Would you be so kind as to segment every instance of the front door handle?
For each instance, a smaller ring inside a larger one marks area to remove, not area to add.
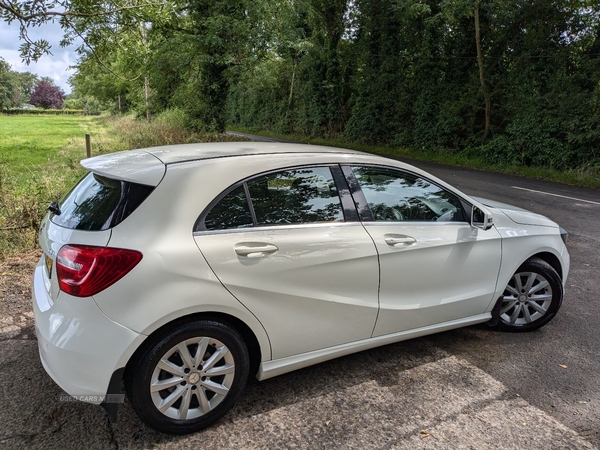
[[[273,253],[277,251],[278,247],[274,245],[270,244],[263,243],[257,242],[246,242],[234,245],[234,250],[238,255],[247,257],[248,258],[254,258],[263,257]]]
[[[416,239],[412,237],[408,236],[400,235],[385,235],[384,238],[385,242],[390,246],[395,247],[407,246],[416,243]]]

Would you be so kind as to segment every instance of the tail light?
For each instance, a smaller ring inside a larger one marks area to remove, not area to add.
[[[61,290],[71,295],[79,297],[86,297],[94,295],[109,287],[131,271],[142,259],[142,253],[132,250],[114,248],[76,245],[65,245],[59,250],[56,260],[56,268],[59,285]]]

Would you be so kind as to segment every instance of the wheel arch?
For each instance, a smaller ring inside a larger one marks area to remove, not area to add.
[[[500,297],[494,309],[497,316],[494,315],[490,324],[502,330],[512,332],[533,331],[543,326],[552,320],[561,307],[564,291],[561,275],[561,262],[551,253],[541,252],[531,256],[519,266],[514,278],[522,281],[515,281],[507,295]],[[527,280],[525,284],[522,280],[525,276]],[[532,310],[531,305],[538,303]]]
[[[158,335],[166,333],[171,329],[176,328],[179,324],[196,320],[211,320],[228,325],[240,333],[247,347],[250,361],[250,371],[249,375],[256,376],[262,359],[262,354],[259,342],[256,336],[250,327],[238,318],[229,314],[220,312],[198,312],[179,317],[163,325],[152,332],[138,347],[126,363],[123,379],[127,379],[128,375],[148,346],[153,340],[152,338]]]
[[[552,253],[548,252],[542,252],[531,256],[528,260],[535,259],[533,258],[538,258],[544,261],[550,265],[557,273],[562,281],[564,276],[563,269],[560,261],[558,257]]]

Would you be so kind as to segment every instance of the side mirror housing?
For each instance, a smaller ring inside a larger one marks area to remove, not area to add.
[[[471,226],[485,230],[489,230],[493,225],[493,219],[491,214],[486,210],[480,208],[480,207],[473,205],[471,215]]]

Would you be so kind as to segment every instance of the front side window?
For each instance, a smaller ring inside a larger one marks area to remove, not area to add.
[[[263,175],[240,184],[220,199],[205,216],[203,221],[205,230],[215,230],[243,228],[254,226],[266,226],[317,223],[343,221],[344,217],[340,199],[329,167],[316,167],[292,169]],[[250,194],[250,202],[247,197],[246,192]]]
[[[458,197],[425,179],[413,174],[403,172],[392,169],[377,167],[362,167],[354,166],[352,170],[365,197],[375,221],[428,221],[449,222],[464,221],[464,214]]]

